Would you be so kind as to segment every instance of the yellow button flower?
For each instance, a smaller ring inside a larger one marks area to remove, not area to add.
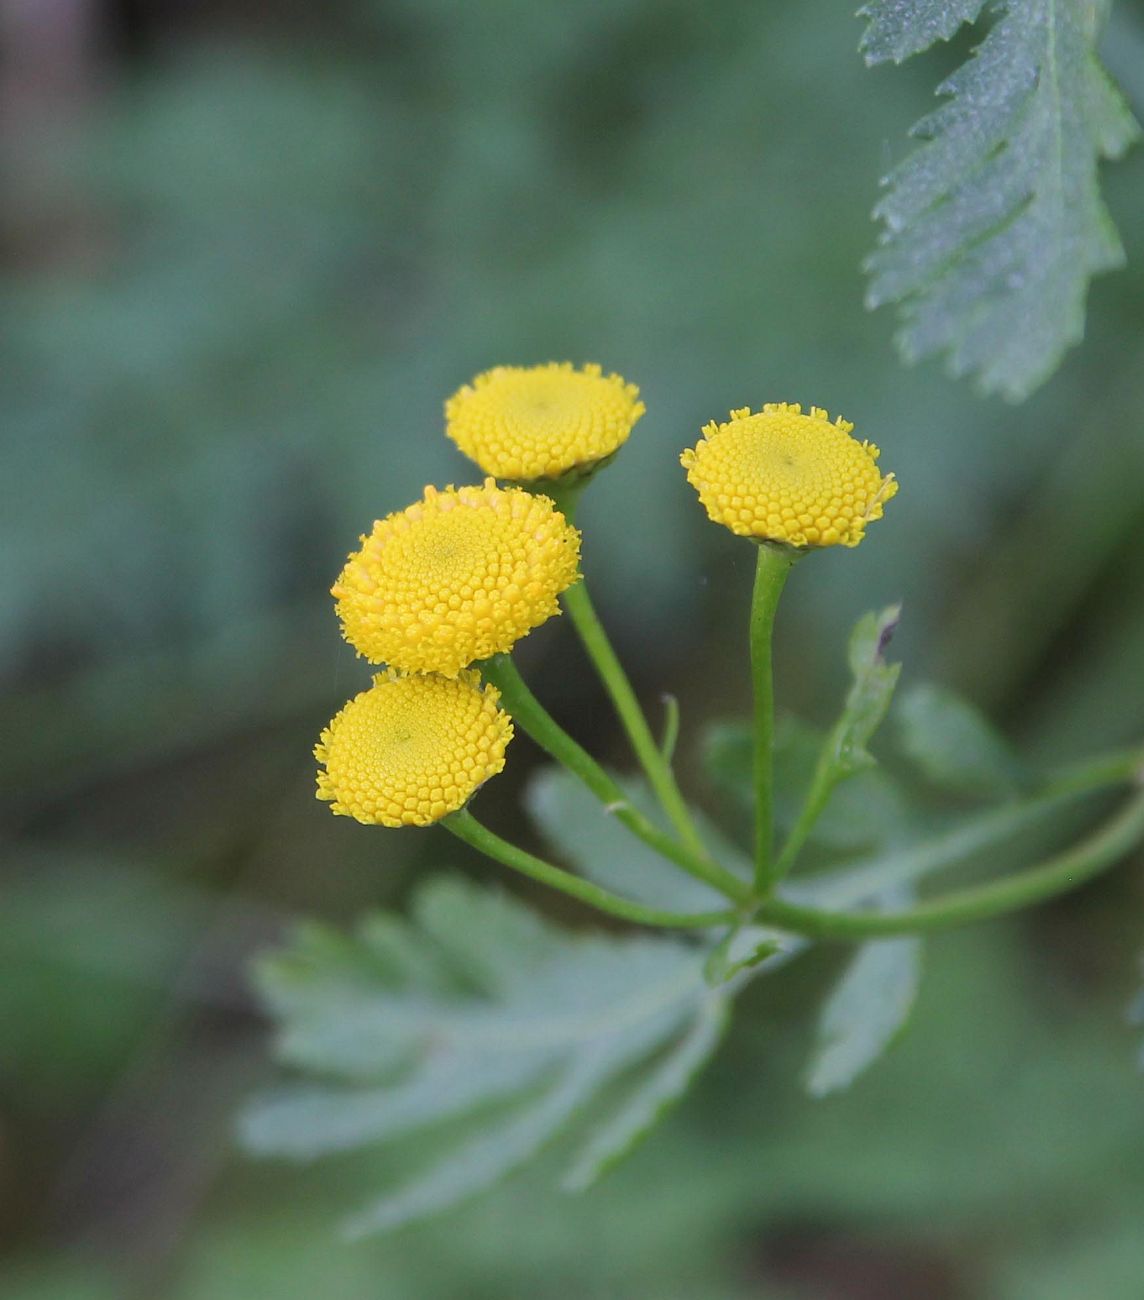
[[[579,371],[569,363],[553,363],[529,368],[499,366],[480,375],[446,401],[446,434],[489,475],[519,481],[558,477],[574,471],[583,473],[614,453],[625,443],[635,423],[645,411],[638,388],[614,374],[605,377],[599,365],[586,365]]]
[[[461,808],[487,779],[503,770],[505,750],[514,732],[509,716],[498,706],[499,694],[491,685],[482,687],[476,670],[449,679],[436,674],[401,676],[391,671],[374,677],[374,685],[351,700],[324,729],[314,752],[322,766],[317,775],[317,797],[330,802],[334,814],[350,816],[363,823],[390,826],[426,826]]]
[[[878,447],[850,437],[853,425],[841,418],[832,424],[825,410],[812,406],[806,415],[798,404],[765,404],[761,413],[752,414],[748,408],[732,411],[727,424],[708,423],[696,448],[685,450],[680,459],[710,518],[740,535],[786,543],[794,547],[855,546],[861,541],[868,523],[882,517],[884,504],[897,492],[898,484],[893,475],[882,476],[877,467]]]
[[[436,672],[454,677],[464,666],[511,648],[516,641],[560,610],[556,599],[578,576],[579,534],[547,498],[518,488],[499,488],[490,477],[481,487],[425,489],[423,500],[377,523],[358,551],[352,555],[332,589],[345,638],[365,659],[413,672]]]

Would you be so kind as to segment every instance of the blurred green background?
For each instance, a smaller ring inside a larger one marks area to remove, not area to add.
[[[830,4],[392,0],[5,4],[3,267],[0,637],[5,826],[0,935],[0,1288],[2,1300],[392,1300],[575,1297],[579,1300],[872,1300],[876,1297],[1140,1300],[1144,1285],[1144,1090],[1125,1010],[1135,990],[1144,886],[1139,864],[1033,917],[933,940],[915,1025],[891,1055],[842,1098],[812,1103],[799,1089],[813,1008],[839,963],[826,952],[752,988],[722,1056],[667,1126],[598,1189],[577,1200],[551,1190],[550,1169],[526,1173],[477,1205],[392,1237],[344,1247],[335,1222],[403,1158],[397,1152],[300,1171],[247,1163],[233,1151],[233,1116],[243,1097],[273,1075],[244,968],[300,912],[342,920],[369,903],[399,902],[413,877],[442,866],[485,872],[437,832],[372,832],[333,818],[312,798],[312,737],[367,673],[340,641],[326,589],[359,532],[433,483],[475,477],[442,436],[442,400],[476,371],[498,363],[595,359],[640,384],[649,414],[584,502],[585,564],[602,610],[649,708],[669,689],[683,698],[685,750],[707,719],[744,709],[749,548],[707,523],[678,467],[678,450],[730,407],[786,399],[827,406],[880,445],[903,490],[858,553],[823,554],[791,584],[777,650],[782,702],[825,723],[844,686],[843,634],[861,610],[903,598],[904,682],[934,678],[963,689],[1040,761],[1091,752],[1144,734],[1144,150],[1104,173],[1130,266],[1093,286],[1087,341],[1024,407],[983,401],[935,367],[903,370],[891,348],[892,317],[863,311],[860,261],[871,245],[877,183],[968,39],[897,68],[864,69],[849,7]],[[567,628],[552,623],[522,645],[521,664],[555,711],[604,754],[622,758],[618,735]],[[1144,9],[1121,4],[1109,56],[1139,114],[1144,97]],[[481,804],[503,828],[536,754],[523,739]]]

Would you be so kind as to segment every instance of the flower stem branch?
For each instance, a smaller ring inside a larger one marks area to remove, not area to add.
[[[830,912],[794,904],[778,898],[767,899],[757,908],[756,920],[815,939],[857,941],[878,937],[920,933],[999,917],[1042,902],[1075,888],[1116,864],[1124,855],[1144,840],[1144,791],[1139,791],[1111,820],[1078,844],[1036,866],[1003,879],[956,891],[907,909],[887,912]]]
[[[639,761],[664,811],[683,843],[696,855],[706,856],[706,850],[697,832],[670,765],[653,735],[630,682],[608,638],[589,596],[585,582],[583,578],[563,593],[561,600],[610,698]]]
[[[755,866],[755,889],[764,898],[772,889],[777,878],[772,860],[774,831],[773,790],[774,694],[772,656],[773,629],[776,610],[787,578],[798,555],[792,549],[764,543],[759,544],[750,619],[750,650],[754,705]]]
[[[457,837],[483,854],[545,885],[552,887],[597,909],[624,920],[662,928],[705,928],[725,924],[734,918],[735,913],[729,910],[694,914],[677,913],[648,907],[625,899],[523,850],[498,836],[479,821],[465,808],[444,817],[441,823]]]
[[[669,710],[670,745],[657,743],[629,680],[590,599],[584,577],[564,591],[561,600],[608,695],[660,805],[685,846],[698,857],[707,858],[707,853],[674,776],[670,756],[678,726],[677,705],[674,721]],[[580,495],[591,476],[560,484],[546,483],[543,488],[571,524],[575,522]]]
[[[714,861],[678,843],[658,828],[631,805],[627,795],[617,782],[566,732],[551,717],[525,683],[509,655],[495,655],[480,666],[484,677],[499,689],[503,706],[524,731],[553,758],[571,771],[628,829],[686,872],[737,902],[742,902],[750,892],[747,883]]]

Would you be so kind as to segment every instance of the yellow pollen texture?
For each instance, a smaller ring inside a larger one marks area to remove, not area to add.
[[[317,797],[330,802],[333,813],[352,817],[361,823],[389,826],[426,826],[461,808],[485,780],[503,770],[505,750],[514,732],[510,719],[498,706],[499,694],[492,686],[482,686],[475,670],[453,678],[431,675],[400,676],[392,672],[375,676],[374,685],[351,700],[324,729],[314,752],[321,765],[317,777]]]
[[[352,554],[332,590],[346,640],[367,660],[411,672],[435,672],[454,677],[466,665],[511,648],[516,641],[560,610],[556,597],[578,578],[579,534],[547,498],[516,488],[499,488],[490,477],[481,487],[425,489],[423,500],[376,523],[358,551]]]
[[[501,478],[524,481],[557,477],[570,471],[586,469],[618,450],[645,409],[636,387],[614,374],[605,376],[599,365],[586,365],[579,371],[569,363],[552,363],[534,367],[498,367],[479,375],[445,402],[446,433],[485,473]]]
[[[852,424],[840,418],[832,424],[825,410],[812,406],[806,415],[798,404],[767,404],[755,415],[747,409],[732,411],[728,423],[706,425],[700,443],[684,452],[680,459],[710,518],[737,534],[786,543],[795,547],[854,546],[861,541],[868,522],[881,518],[884,504],[896,493],[898,485],[893,475],[883,476],[877,468],[878,447],[851,437]]]

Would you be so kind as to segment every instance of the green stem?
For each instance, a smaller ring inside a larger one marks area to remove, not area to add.
[[[772,860],[774,828],[773,787],[774,692],[773,685],[772,646],[775,614],[784,585],[797,556],[793,550],[763,542],[759,544],[750,619],[750,649],[754,704],[755,889],[763,897],[772,890],[777,877]]]
[[[466,807],[445,817],[441,823],[457,837],[483,854],[541,883],[554,888],[606,913],[628,921],[664,928],[706,928],[726,923],[734,918],[735,912],[723,911],[695,914],[682,914],[648,907],[629,901],[545,861],[502,839],[479,822]]]
[[[850,941],[935,930],[998,917],[1036,904],[1073,889],[1112,866],[1144,838],[1144,790],[1133,797],[1118,814],[1082,842],[1036,866],[1000,880],[954,892],[907,909],[883,913],[869,912],[839,913],[819,910],[772,898],[762,903],[755,916],[759,921],[812,938]]]
[[[660,750],[666,763],[670,766],[678,739],[680,720],[680,712],[677,698],[670,694],[666,694],[662,697],[665,708],[665,719],[663,735],[660,742]]]
[[[678,705],[673,716],[669,707],[669,729],[671,744],[657,744],[629,680],[608,638],[588,594],[585,578],[563,593],[562,602],[610,698],[643,770],[661,806],[683,843],[696,856],[709,860],[709,855],[698,834],[686,803],[677,785],[671,765],[671,752],[678,727]],[[590,475],[558,481],[544,481],[525,486],[549,496],[569,521],[574,524],[581,494],[591,479]]]
[[[1109,753],[1068,765],[1052,774],[1040,791],[1022,801],[1005,804],[969,819],[959,821],[956,827],[932,839],[855,862],[831,872],[801,881],[788,892],[795,901],[815,902],[814,894],[827,891],[833,908],[855,906],[888,889],[921,880],[991,848],[1053,812],[1100,789],[1139,781],[1144,770],[1144,749]]]
[[[1144,748],[1114,751],[1091,758],[1074,761],[1057,769],[1047,781],[1040,797],[1067,798],[1087,793],[1106,786],[1129,782],[1144,783]]]
[[[579,778],[619,821],[663,856],[734,901],[742,902],[750,892],[747,883],[706,856],[701,856],[676,842],[635,809],[619,784],[570,736],[552,718],[532,693],[507,654],[499,654],[485,661],[481,666],[484,677],[500,691],[502,704],[515,721],[542,748]]]
[[[809,791],[796,820],[775,862],[773,876],[776,882],[783,880],[790,871],[816,822],[838,782],[837,780],[819,780],[815,779]]]
[[[906,884],[946,868],[1005,839],[1063,805],[1102,788],[1133,782],[1144,770],[1144,749],[1116,751],[1067,764],[1046,775],[1042,788],[1020,801],[1006,802],[972,818],[959,821],[956,827],[933,839],[859,861],[832,874],[852,881],[855,900],[895,885]],[[813,824],[817,812],[811,806],[816,802],[813,788],[776,866],[776,870],[792,861],[805,837],[798,832],[803,823]]]
[[[629,680],[609,640],[590,599],[585,582],[581,580],[563,593],[563,604],[610,698],[642,767],[665,813],[684,844],[696,855],[706,856],[706,850],[696,830],[669,763],[652,733]]]

